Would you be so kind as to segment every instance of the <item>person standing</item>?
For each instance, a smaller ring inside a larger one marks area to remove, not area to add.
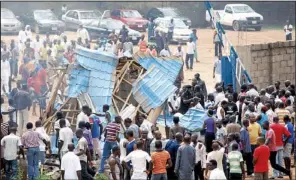
[[[145,35],[142,35],[138,45],[139,45],[139,51],[143,53],[145,53],[147,50],[147,42],[145,40]]]
[[[47,134],[44,128],[43,126],[42,128],[42,124],[41,120],[39,120],[35,122],[35,128],[36,126],[35,132],[39,133],[43,139],[45,139],[47,142],[47,144],[43,144],[45,143],[40,139],[39,140],[39,145],[40,143],[39,147],[40,151],[39,152],[39,161],[40,161],[42,166],[43,166],[45,162],[46,150],[46,146],[50,147],[50,138]],[[49,147],[49,151],[51,151],[50,149]],[[40,168],[43,169],[43,167]]]
[[[126,155],[129,155],[134,149],[135,143],[136,145],[136,139],[135,141],[134,135],[132,130],[128,130],[124,133],[126,133],[126,135],[128,142],[126,146]],[[131,172],[126,170],[124,173],[124,177],[125,175],[124,179],[127,180],[131,178],[130,174],[131,175],[132,173]],[[129,166],[130,170],[133,166],[132,166],[130,161],[128,163],[127,161],[127,165]]]
[[[26,31],[25,33],[25,29],[23,26],[22,28],[19,32],[18,36],[18,40],[21,53],[22,52],[23,52],[25,41],[26,43],[27,38]]]
[[[164,49],[165,44],[164,43],[161,36],[159,31],[157,31],[156,30],[155,35],[156,48],[158,55],[162,49]]]
[[[11,71],[12,81],[15,78],[17,78],[18,72],[18,63],[20,50],[18,45],[15,42],[13,38],[11,41],[10,47],[11,57],[10,63],[11,61]]]
[[[148,42],[150,42],[150,38],[153,37],[154,37],[154,32],[155,24],[152,19],[153,18],[149,18],[148,27],[147,26],[148,32]]]
[[[210,174],[208,179],[211,180],[227,180],[225,175],[223,171],[217,167],[217,161],[213,159],[214,160],[210,160],[208,164],[208,169],[211,170]]]
[[[201,92],[202,92],[204,96],[204,99],[206,102],[207,98],[207,90],[206,86],[205,81],[204,81],[200,78],[200,74],[198,73],[197,72],[194,76],[195,80],[196,78],[196,82],[197,84],[196,85],[200,86],[201,90]]]
[[[249,175],[249,176],[253,174],[253,156],[250,141],[250,137],[248,129],[249,125],[249,120],[244,120],[243,122],[243,126],[240,131],[240,138],[242,146],[242,151],[244,160],[246,161],[247,171],[247,175]],[[257,139],[256,140],[257,142]]]
[[[126,29],[125,25],[123,25],[122,28],[119,33],[119,37],[121,38],[121,42],[123,43],[126,42],[126,41],[128,37],[128,32],[129,32],[127,28]]]
[[[214,40],[215,48],[215,56],[219,56],[221,54],[222,56],[222,43],[216,30],[214,32],[213,42]],[[222,36],[221,37],[222,39]]]
[[[270,152],[270,158],[269,156],[270,163],[272,167],[273,168],[290,176],[289,177],[291,180],[291,171],[287,169],[284,168],[276,163],[277,148],[276,143],[276,136],[274,131],[270,126],[268,121],[265,121],[263,125],[264,129],[266,130],[265,139],[265,146],[266,144],[269,148]]]
[[[193,180],[194,178],[194,171],[196,156],[195,148],[194,148],[191,146],[190,145],[191,137],[189,136],[185,136],[184,139],[184,144],[179,147],[177,153],[176,162],[175,166],[174,171],[177,175],[179,180]]]
[[[255,175],[255,180],[268,180],[268,160],[270,157],[270,152],[269,148],[265,145],[265,140],[263,137],[259,137],[257,140],[258,147],[255,150],[253,156],[254,171]]]
[[[68,151],[62,158],[61,162],[61,166],[62,180],[68,180],[66,179],[77,180],[82,180],[81,173],[81,166],[79,157],[74,153],[75,146],[72,143],[67,145],[69,146],[67,147]]]
[[[168,43],[169,45],[173,37],[174,29],[175,26],[174,21],[175,20],[171,19],[169,24],[168,27],[168,34],[167,37]]]
[[[291,165],[291,161],[290,157],[291,155],[292,145],[294,141],[294,128],[293,124],[292,124],[290,119],[288,115],[284,116],[284,121],[286,125],[285,126],[290,133],[292,135],[289,138],[287,137],[284,138],[288,138],[287,142],[288,143],[284,144],[284,152],[283,157],[284,155],[284,161],[286,169],[290,169]]]
[[[5,92],[7,94],[9,94],[10,90],[9,87],[9,83],[11,75],[10,63],[9,62],[8,58],[9,58],[7,54],[3,55],[1,55],[1,95],[3,95],[3,92]],[[2,92],[2,87],[4,90],[6,91],[3,91]]]
[[[32,48],[34,49],[34,53],[36,53],[34,55],[36,59],[36,60],[40,60],[40,56],[39,52],[41,47],[42,47],[42,42],[40,40],[40,36],[38,35],[36,35],[36,40],[34,40],[32,44]]]
[[[126,118],[124,121],[124,124],[127,130],[129,130],[133,131],[133,137],[136,139],[140,138],[139,137],[139,127],[135,124],[134,124],[130,118]]]
[[[286,35],[286,41],[291,40],[292,40],[292,33],[293,27],[289,20],[288,21],[287,19],[286,24],[284,27],[284,31]]]
[[[224,145],[222,144],[218,141],[214,140],[212,146],[213,152],[212,150],[209,154],[208,152],[207,159],[207,164],[210,163],[211,160],[215,160],[216,161],[218,165],[217,167],[222,171],[223,171],[223,164],[222,162],[225,150]],[[207,168],[205,172],[206,177],[208,174],[208,172],[209,168]]]
[[[109,180],[121,180],[122,178],[123,172],[123,168],[122,166],[119,158],[121,154],[120,153],[120,148],[118,146],[114,146],[112,149],[112,153],[109,158],[108,161],[108,165],[109,163],[110,169]]]
[[[87,40],[90,40],[90,37],[88,31],[84,28],[82,24],[80,24],[78,29],[77,32],[77,39],[80,38],[81,38],[81,41],[84,45],[85,43],[87,38]]]
[[[216,83],[220,83],[222,81],[221,68],[222,68],[221,59],[222,58],[219,54],[219,56],[216,56],[215,59],[214,67],[213,72],[213,78],[215,78],[216,82]]]
[[[73,143],[73,139],[74,135],[72,129],[67,126],[66,124],[66,120],[64,119],[60,119],[59,122],[60,129],[59,132],[59,154],[61,159],[68,151],[67,146],[68,148],[68,145]]]
[[[195,62],[199,62],[198,59],[197,46],[197,42],[198,38],[196,34],[196,29],[193,29],[192,32],[189,37],[192,38],[194,45],[195,45],[194,50],[194,59],[197,61]]]
[[[190,38],[188,43],[187,41],[186,56],[185,61],[187,70],[190,69],[191,69],[192,71],[193,67],[194,51],[195,45],[192,38]]]
[[[270,128],[274,131],[276,144],[276,161],[278,165],[282,167],[283,165],[283,157],[284,145],[286,145],[288,140],[291,135],[287,128],[279,123],[279,119],[278,117],[274,117],[273,121],[274,123],[270,125]],[[279,178],[283,177],[281,173],[280,173],[274,168],[272,177],[277,178],[277,177]],[[285,137],[285,139],[282,138]],[[288,170],[290,170],[289,168]]]
[[[39,150],[40,143],[39,145],[39,140],[42,140],[44,144],[47,144],[46,140],[37,132],[33,131],[33,124],[30,122],[29,121],[26,125],[27,130],[28,131],[23,134],[21,139],[22,143],[22,144],[27,150],[27,154],[28,174],[29,180],[33,180],[37,178],[39,175],[39,167],[38,167],[40,148]]]
[[[215,141],[215,134],[217,130],[216,128],[216,124],[215,119],[211,116],[213,116],[213,110],[209,109],[207,113],[208,117],[204,122],[203,126],[203,130],[204,129],[206,133],[205,134],[205,144],[207,152],[208,153],[212,151],[212,143],[214,139]]]
[[[17,178],[18,168],[17,158],[18,156],[18,149],[23,148],[20,146],[22,146],[20,137],[16,135],[17,128],[15,127],[11,127],[9,128],[10,134],[5,136],[1,139],[1,147],[5,148],[3,150],[5,165],[6,179],[8,180]],[[10,167],[12,171],[12,173],[10,173],[10,172]]]
[[[83,130],[81,129],[77,129],[76,131],[76,135],[78,139],[78,144],[75,150],[76,155],[78,156],[80,161],[81,167],[81,176],[83,180],[93,180],[93,176],[95,175],[95,171],[94,171],[88,166],[87,161],[90,157],[88,158],[89,152],[88,148],[88,144],[87,140],[83,137]]]
[[[21,137],[23,134],[23,130],[29,119],[29,108],[31,107],[32,103],[32,101],[28,92],[26,91],[28,90],[26,85],[23,85],[21,90],[20,90],[14,95],[13,99],[15,103],[15,108],[17,109],[18,113],[18,123],[17,121],[18,127],[18,131]]]
[[[68,9],[66,4],[63,4],[61,10],[63,16],[67,11],[67,9]]]
[[[172,167],[167,169],[168,178],[169,180],[173,180],[178,179],[175,173],[174,172],[176,161],[177,153],[178,149],[180,146],[183,140],[183,135],[180,133],[176,133],[175,138],[176,139],[173,139],[169,140],[165,147],[165,150],[169,152],[172,162]]]
[[[230,171],[229,178],[232,180],[240,180],[245,179],[245,173],[243,159],[241,152],[238,151],[239,146],[237,143],[233,143],[235,144],[232,144],[232,151],[228,153],[227,160],[227,161],[229,165],[229,173]]]
[[[89,122],[89,116],[88,118],[87,114],[89,110],[89,107],[88,106],[84,106],[83,105],[82,110],[78,115],[77,117],[76,128],[76,129],[80,128],[78,126],[80,122]]]
[[[101,161],[101,165],[99,171],[100,175],[102,173],[104,173],[104,166],[105,160],[107,160],[110,155],[110,152],[113,146],[117,145],[117,141],[119,132],[120,130],[120,126],[122,119],[120,116],[116,116],[118,117],[115,117],[115,122],[110,122],[106,127],[104,131],[105,131],[105,143],[103,149],[103,153]]]
[[[101,135],[103,132],[103,126],[98,116],[92,113],[91,109],[90,108],[90,113],[89,120],[91,125],[92,139],[93,144],[94,148],[94,157],[98,157],[101,158],[101,152],[100,143]]]
[[[191,136],[191,145],[195,148],[196,154],[195,164],[194,171],[194,176],[196,180],[204,180],[203,173],[206,167],[206,148],[203,143],[198,141],[198,133],[197,135],[196,133]]]
[[[143,146],[143,145],[142,141],[137,141],[136,143],[135,150],[130,153],[129,155],[124,158],[123,163],[125,167],[128,171],[132,170],[127,165],[126,163],[130,161],[131,161],[133,169],[133,173],[131,177],[131,180],[146,180],[148,175],[150,172],[152,168],[151,158],[148,153],[142,150]],[[146,162],[150,163],[149,164],[149,169],[147,170],[146,166]]]
[[[185,133],[185,128],[180,125],[179,124],[179,117],[174,116],[173,119],[174,124],[170,129],[169,135],[170,139],[175,139],[175,135],[178,133],[181,133],[184,137]]]
[[[262,129],[261,131],[261,126],[256,122],[256,118],[254,114],[252,112],[249,116],[249,119],[250,123],[248,127],[248,131],[250,136],[250,141],[252,152],[253,155],[254,153],[254,151],[257,146],[257,139],[260,135],[261,137]]]
[[[160,179],[164,180],[168,180],[167,175],[167,170],[165,169],[172,167],[172,162],[170,156],[170,155],[167,151],[163,150],[161,141],[157,140],[155,143],[155,147],[156,151],[151,154],[151,157],[153,165],[152,174],[152,180],[160,180]]]

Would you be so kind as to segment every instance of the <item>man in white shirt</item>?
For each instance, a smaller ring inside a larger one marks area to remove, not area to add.
[[[6,55],[2,55],[1,60],[1,94],[2,96],[4,92],[7,93],[9,93],[9,79],[11,75],[10,66],[10,64],[8,59],[8,57],[9,59],[8,54],[4,54]],[[5,91],[2,90],[3,87]]]
[[[89,34],[87,30],[82,26],[84,25],[79,25],[79,29],[77,31],[77,39],[80,38],[81,38],[82,43],[85,44],[85,40],[87,39],[90,40]]]
[[[287,40],[292,40],[292,32],[293,28],[292,23],[291,25],[288,19],[287,22],[285,26],[284,25],[284,29],[286,36],[286,40],[289,41]]]
[[[175,106],[175,102],[176,104],[178,90],[176,90],[173,94],[169,96],[168,101],[169,112],[173,114],[174,113],[178,110]]]
[[[167,57],[171,56],[170,52],[167,45],[166,45],[164,49],[161,50],[159,55],[162,57]]]
[[[81,166],[79,158],[73,151],[75,147],[74,148],[74,144],[69,144],[67,148],[69,152],[66,153],[63,157],[61,161],[61,163],[62,179],[68,180],[66,179],[77,180],[81,180]]]
[[[83,121],[83,122],[87,123],[85,122],[89,122],[89,117],[87,115],[88,110],[89,112],[89,107],[87,106],[83,106],[82,109],[82,111],[78,114],[77,119],[76,125],[76,129],[78,129],[78,126],[79,122]]]
[[[248,85],[248,89],[249,89],[246,94],[247,94],[247,96],[251,97],[255,97],[259,96],[259,94],[257,90],[256,90],[254,85],[251,83]]]
[[[21,52],[23,52],[24,47],[25,49],[24,45],[27,39],[27,36],[24,28],[22,28],[19,32],[18,38],[19,42],[20,53]]]
[[[225,150],[225,148],[224,148],[222,143],[218,141],[214,140],[212,146],[213,151],[209,153],[208,152],[207,159],[207,164],[210,164],[211,162],[211,160],[215,160],[217,163],[217,168],[223,172],[224,175],[223,168],[223,162],[222,164],[223,157]],[[208,169],[207,167],[206,171],[206,175],[207,175],[207,171],[211,169],[210,168]]]
[[[10,134],[6,136],[3,137],[1,141],[1,146],[4,147],[4,159],[6,163],[5,169],[6,168],[8,168],[10,164],[12,168],[12,175],[9,171],[9,169],[6,169],[6,179],[8,179],[13,178],[11,179],[17,178],[18,165],[17,161],[18,153],[18,149],[22,146],[20,137],[16,136],[17,127],[10,127]]]
[[[35,131],[39,133],[43,139],[45,139],[47,142],[50,142],[50,139],[45,130],[43,126],[42,128],[42,124],[40,120],[39,120],[35,122],[35,127],[36,127]],[[45,162],[46,148],[46,144],[44,144],[44,143],[40,138],[39,141],[39,160],[43,166]],[[47,143],[49,144],[51,143]]]
[[[61,158],[68,152],[68,148],[67,150],[68,145],[73,143],[73,133],[72,129],[66,126],[66,122],[65,119],[60,119],[59,122],[59,124],[61,128],[59,134],[59,153]]]
[[[221,62],[222,56],[220,55],[218,56],[216,56],[215,59],[214,67],[213,72],[213,78],[217,79],[216,80],[216,83],[221,83],[222,80],[221,71],[222,66],[221,68]]]
[[[203,175],[203,171],[206,167],[206,148],[204,144],[198,141],[198,138],[200,136],[196,133],[191,136],[191,141],[192,141],[190,145],[194,147],[195,149],[196,156],[195,157],[195,164],[194,171],[195,179],[202,179]]]
[[[131,170],[130,169],[127,164],[127,162],[131,161],[133,169],[133,173],[131,179],[132,180],[145,180],[147,179],[147,175],[149,174],[151,169],[149,168],[149,170],[146,169],[146,162],[150,163],[149,167],[153,167],[152,166],[151,162],[151,158],[148,153],[142,150],[143,146],[143,145],[142,141],[137,141],[136,144],[136,150],[132,151],[129,155],[124,158],[123,163],[125,167],[129,170]]]
[[[226,177],[223,171],[224,170],[222,170],[218,168],[217,167],[217,161],[215,160],[210,160],[209,163],[209,169],[211,170],[209,178],[209,180],[226,180]]]
[[[145,115],[140,115],[139,120],[141,124],[140,127],[140,131],[147,130],[148,132],[148,138],[152,138],[151,139],[153,138],[152,131],[152,126],[153,124],[149,121],[144,118],[146,118]]]
[[[31,45],[33,45],[30,47],[34,49],[35,57],[36,60],[40,60],[40,55],[39,53],[40,49],[43,45],[43,44],[40,39],[40,36],[38,35],[36,35],[36,41],[35,39]]]
[[[190,69],[192,70],[193,68],[193,61],[194,55],[195,45],[192,38],[191,39],[190,37],[189,42],[187,42],[186,57],[185,61],[187,70]],[[188,63],[190,60],[190,66]]]
[[[223,91],[223,88],[220,86],[219,85],[216,89],[217,94],[215,98],[215,105],[217,105],[225,99],[225,95]]]

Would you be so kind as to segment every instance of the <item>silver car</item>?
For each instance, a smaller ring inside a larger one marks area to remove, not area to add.
[[[23,25],[22,24],[17,18],[11,10],[3,8],[1,8],[1,33],[18,33],[21,29]]]
[[[95,21],[99,21],[100,17],[100,15],[98,12],[91,10],[70,10],[67,12],[62,17],[62,19],[65,23],[67,28],[73,30],[77,30],[80,24],[81,25],[88,25],[92,22]]]

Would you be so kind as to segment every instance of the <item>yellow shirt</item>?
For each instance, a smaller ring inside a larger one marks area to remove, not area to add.
[[[42,60],[47,60],[47,48],[41,47],[39,51],[40,52],[40,56]]]
[[[253,123],[250,123],[248,129],[250,137],[250,144],[252,145],[256,145],[257,143],[257,139],[262,132],[261,127],[256,121],[255,123],[251,124]]]

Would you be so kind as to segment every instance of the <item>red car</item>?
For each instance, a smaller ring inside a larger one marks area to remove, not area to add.
[[[136,10],[116,9],[118,10],[113,10],[111,13],[111,18],[119,20],[126,24],[129,28],[140,31],[146,31],[148,20],[144,19],[140,13]]]

